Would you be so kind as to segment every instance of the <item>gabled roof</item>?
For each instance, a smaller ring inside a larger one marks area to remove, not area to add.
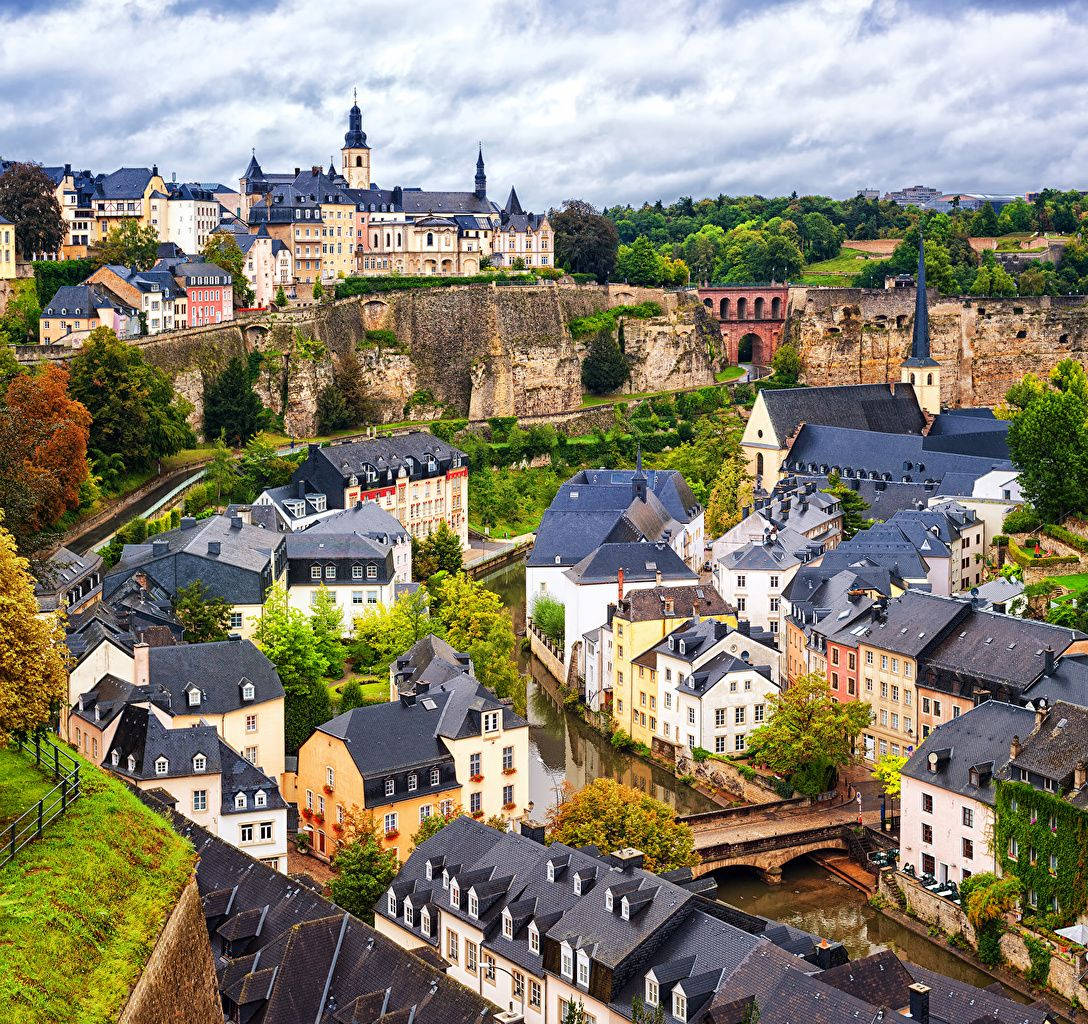
[[[783,389],[760,390],[758,401],[763,402],[779,443],[783,446],[800,424],[847,428],[883,433],[920,435],[925,425],[925,420],[912,387],[900,384],[862,384],[852,385]]]
[[[631,583],[656,579],[660,575],[661,580],[674,580],[686,583],[695,583],[699,576],[689,568],[670,546],[662,543],[627,542],[623,543],[606,543],[592,551],[565,573],[575,584],[584,585],[615,582],[621,569],[624,573],[625,581]]]
[[[735,613],[736,609],[729,605],[711,585],[691,585],[687,586],[657,587],[633,591],[627,594],[617,606],[616,613],[626,620],[634,622],[655,620],[663,618],[686,618],[696,615],[707,617]]]
[[[285,691],[275,668],[266,656],[250,639],[231,639],[224,641],[151,648],[149,652],[149,678],[153,689],[169,691],[172,714],[202,714],[217,715],[284,697]],[[200,702],[196,706],[189,703],[189,690],[195,687],[200,691]],[[242,693],[247,683],[253,685],[254,697],[247,700]]]
[[[157,172],[152,169],[144,167],[123,167],[111,173],[98,175],[95,180],[94,199],[142,199],[149,183]]]

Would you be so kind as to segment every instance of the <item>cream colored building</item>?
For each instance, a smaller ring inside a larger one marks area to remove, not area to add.
[[[554,234],[546,215],[526,213],[522,208],[515,189],[511,188],[507,202],[502,211],[500,223],[497,227],[493,237],[494,263],[498,266],[511,267],[515,260],[521,260],[526,269],[554,266]]]
[[[13,279],[16,275],[16,250],[15,227],[12,222],[0,216],[0,279]]]

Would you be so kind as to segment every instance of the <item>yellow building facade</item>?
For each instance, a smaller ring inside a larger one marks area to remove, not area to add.
[[[15,228],[14,224],[0,215],[0,279],[7,280],[16,278],[16,261]]]

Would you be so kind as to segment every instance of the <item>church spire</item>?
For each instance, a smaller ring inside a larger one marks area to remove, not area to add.
[[[919,259],[917,277],[916,304],[910,357],[901,365],[911,367],[929,367],[939,365],[932,358],[930,352],[930,339],[928,317],[928,307],[925,276],[924,251],[924,241],[920,233],[919,238]]]
[[[366,134],[362,129],[362,114],[357,102],[357,90],[349,114],[349,124],[345,137],[344,149],[356,149],[367,148]]]
[[[475,185],[475,196],[480,200],[486,199],[486,177],[482,152],[482,142],[479,144],[478,157],[476,164]]]

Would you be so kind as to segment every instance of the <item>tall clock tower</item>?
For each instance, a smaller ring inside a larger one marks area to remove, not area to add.
[[[369,188],[371,183],[370,152],[365,133],[362,129],[362,116],[356,98],[349,112],[349,126],[345,136],[345,143],[342,149],[342,173],[350,188],[363,189]]]

